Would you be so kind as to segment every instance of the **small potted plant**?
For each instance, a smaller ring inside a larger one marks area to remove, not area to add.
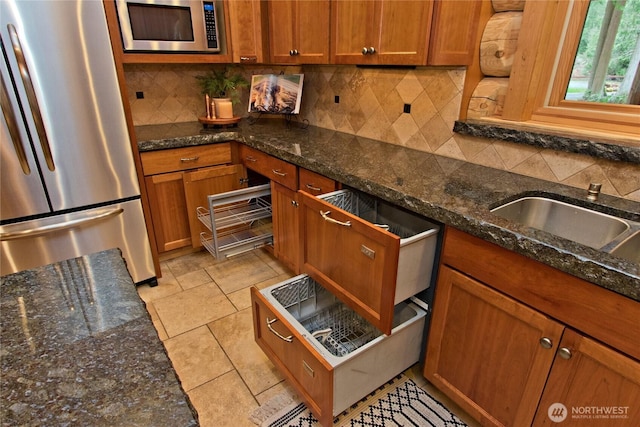
[[[207,74],[195,77],[199,82],[203,94],[215,104],[215,113],[212,109],[209,114],[218,118],[229,118],[233,117],[232,106],[240,101],[240,95],[239,90],[249,86],[249,82],[240,73],[231,74],[229,69],[225,68],[211,71]]]

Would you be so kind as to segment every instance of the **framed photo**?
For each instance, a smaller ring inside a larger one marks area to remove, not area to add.
[[[299,114],[302,92],[304,74],[297,74],[279,75],[269,74],[267,75],[253,75],[251,81],[250,96],[248,112],[253,113],[294,114]]]

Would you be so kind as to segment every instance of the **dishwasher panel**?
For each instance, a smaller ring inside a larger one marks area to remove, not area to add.
[[[292,382],[322,422],[329,420],[419,360],[426,313],[422,308],[411,302],[403,302],[395,306],[391,335],[384,335],[373,325],[342,302],[308,275],[301,275],[259,291],[252,287],[252,304],[254,308],[254,326],[257,342]],[[317,376],[322,378],[329,374],[329,379],[323,378],[324,390],[318,390],[316,382],[309,390],[304,384]],[[310,365],[323,367],[319,372]]]
[[[302,270],[310,275],[384,333],[390,333],[394,315],[394,306],[429,287],[433,270],[439,227],[416,214],[403,210],[384,201],[353,190],[341,190],[315,197],[301,191],[301,232],[303,236]]]
[[[434,263],[439,227],[416,214],[403,210],[373,196],[351,190],[341,190],[325,194],[318,197],[335,206],[353,214],[369,222],[375,226],[386,230],[400,237],[400,247],[398,259],[394,305],[424,290],[429,287]]]

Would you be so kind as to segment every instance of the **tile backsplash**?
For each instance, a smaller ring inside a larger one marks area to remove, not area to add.
[[[458,116],[465,73],[464,68],[363,68],[352,66],[245,66],[235,68],[249,79],[252,74],[304,73],[304,82],[300,119],[306,119],[313,125],[358,135],[491,167],[586,189],[590,182],[602,182],[602,192],[640,202],[640,165],[606,160],[578,154],[453,133],[453,125]],[[125,73],[129,100],[135,125],[141,125],[193,121],[204,114],[204,102],[195,76],[204,74],[217,66],[207,65],[186,65],[126,64]],[[248,89],[241,96],[242,102],[234,106],[234,115],[247,117]],[[142,93],[143,99],[137,99],[137,92]]]

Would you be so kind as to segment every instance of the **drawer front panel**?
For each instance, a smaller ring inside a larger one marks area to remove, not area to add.
[[[283,185],[292,190],[297,190],[298,178],[296,166],[245,145],[240,145],[239,153],[242,163],[248,168],[255,171],[271,180]]]
[[[230,143],[220,143],[211,145],[187,147],[173,149],[145,152],[141,153],[141,158],[144,174],[146,176],[169,172],[199,168],[201,167],[231,163],[231,147]]]
[[[300,190],[301,200],[301,231],[304,237],[302,269],[384,333],[389,334],[392,328],[397,267],[400,243],[400,238],[353,215]]]
[[[318,195],[334,191],[336,188],[336,181],[316,173],[303,168],[299,168],[299,189],[303,190],[313,195]]]
[[[277,312],[271,305],[259,292],[256,287],[251,287],[251,296],[253,311],[254,332],[256,341],[269,358],[290,381],[302,396],[306,403],[323,425],[331,425],[333,396],[333,370],[316,351],[311,349],[299,334],[274,312]]]

